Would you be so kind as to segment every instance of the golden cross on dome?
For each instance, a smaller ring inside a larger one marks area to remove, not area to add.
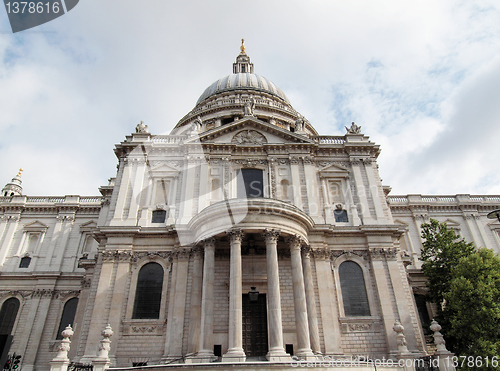
[[[23,168],[20,168],[18,173],[17,176],[20,177],[21,177],[22,171],[23,173]]]
[[[242,54],[245,54],[245,52],[244,39],[242,39],[242,44],[240,48]]]

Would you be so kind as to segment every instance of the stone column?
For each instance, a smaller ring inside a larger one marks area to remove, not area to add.
[[[290,247],[291,255],[291,263],[295,314],[296,326],[296,331],[298,348],[295,354],[302,359],[310,359],[315,358],[310,346],[310,341],[308,317],[304,280],[301,255],[301,241],[299,236],[294,236],[286,240]]]
[[[188,354],[196,353],[200,348],[200,329],[201,315],[202,293],[203,257],[203,249],[198,246],[193,248],[191,252],[193,256],[192,269],[192,275],[191,296],[189,318]],[[186,362],[191,359],[187,358]]]
[[[303,248],[302,255],[302,260],[304,277],[306,300],[311,346],[313,353],[317,354],[321,354],[321,350],[317,316],[315,296],[312,275],[310,257],[310,249],[307,245],[307,247]]]
[[[246,358],[242,345],[243,344],[242,331],[242,274],[241,251],[241,243],[243,235],[241,229],[234,229],[228,232],[230,239],[230,286],[229,290],[230,294],[229,313],[229,334],[228,349],[227,353],[223,355],[222,362],[245,362]]]
[[[198,357],[202,362],[207,361],[211,361],[215,358],[213,351],[213,325],[214,303],[214,290],[215,272],[214,268],[215,262],[215,238],[210,238],[204,241],[204,250],[203,285],[202,293],[201,314],[201,330]]]
[[[282,319],[280,293],[279,280],[279,271],[277,249],[277,242],[279,237],[280,231],[272,229],[266,229],[264,232],[266,246],[267,268],[268,292],[268,329],[269,351],[266,358],[270,361],[289,361],[290,357],[285,351],[283,347],[283,340]]]

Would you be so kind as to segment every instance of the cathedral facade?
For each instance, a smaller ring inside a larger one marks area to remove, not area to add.
[[[22,370],[48,370],[61,340],[61,331],[70,323],[74,330],[69,358],[74,362],[89,363],[96,357],[102,330],[109,324],[113,330],[110,357],[114,366],[120,367],[174,363],[230,362],[235,363],[250,361],[289,362],[292,356],[307,360],[323,355],[338,357],[362,356],[381,359],[396,356],[399,351],[393,327],[397,321],[403,326],[409,353],[416,358],[427,354],[425,327],[433,309],[421,299],[426,287],[419,265],[420,225],[432,218],[444,221],[468,240],[500,252],[500,223],[485,218],[488,213],[500,207],[500,196],[447,196],[389,196],[390,188],[382,185],[376,160],[381,150],[352,122],[344,136],[319,135],[309,121],[294,109],[285,94],[269,80],[256,74],[243,45],[230,74],[214,82],[203,92],[193,110],[183,117],[169,135],[153,135],[143,122],[114,149],[119,163],[117,173],[97,196],[30,197],[22,194],[21,172],[5,186],[0,197],[0,331],[6,351],[22,355]]]

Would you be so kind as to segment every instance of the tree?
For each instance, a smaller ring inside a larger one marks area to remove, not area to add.
[[[444,293],[449,291],[449,287],[452,276],[452,270],[462,258],[468,256],[474,252],[474,243],[468,243],[462,239],[452,230],[448,229],[446,223],[440,223],[432,218],[430,222],[422,224],[422,230],[423,246],[420,259],[423,261],[422,270],[427,278],[427,284],[429,291],[426,298],[438,305],[438,312],[442,308],[444,297]]]
[[[452,279],[449,284],[449,291],[443,294],[446,304],[443,314],[447,317],[450,324],[448,331],[448,336],[454,339],[454,347],[453,351],[462,356],[480,357],[485,362],[486,357],[491,358],[495,356],[500,360],[500,257],[490,250],[483,248],[470,255],[462,258],[452,271]]]
[[[446,224],[432,219],[430,223],[422,225],[423,247],[420,258],[423,262],[422,269],[427,278],[427,285],[429,289],[427,296],[428,300],[437,304],[438,313],[437,318],[443,329],[448,348],[458,356],[471,356],[486,363],[486,357],[491,358],[497,356],[496,360],[500,362],[500,257],[490,250],[482,248],[477,251],[472,243],[468,243],[453,231],[448,229]],[[460,369],[486,369],[486,364],[480,365],[475,362],[472,368],[465,364]],[[494,369],[490,363],[489,368]]]

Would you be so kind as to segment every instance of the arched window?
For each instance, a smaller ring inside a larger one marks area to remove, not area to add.
[[[73,326],[74,319],[75,317],[78,304],[78,298],[72,298],[65,303],[60,322],[58,330],[56,340],[62,340],[62,331],[69,325]]]
[[[154,210],[152,214],[152,223],[164,223],[166,219],[166,211],[164,210]]]
[[[2,306],[0,312],[0,335],[10,335],[14,326],[18,311],[20,306],[20,301],[16,298],[10,298],[5,301]]]
[[[345,316],[370,316],[370,311],[362,268],[356,263],[352,261],[344,261],[339,268],[339,275]]]
[[[263,171],[259,169],[241,169],[238,175],[237,194],[237,198],[251,198],[264,197],[263,188]]]
[[[134,308],[132,318],[137,319],[159,319],[163,282],[164,271],[161,265],[157,263],[149,263],[144,265],[139,272],[136,289]]]

